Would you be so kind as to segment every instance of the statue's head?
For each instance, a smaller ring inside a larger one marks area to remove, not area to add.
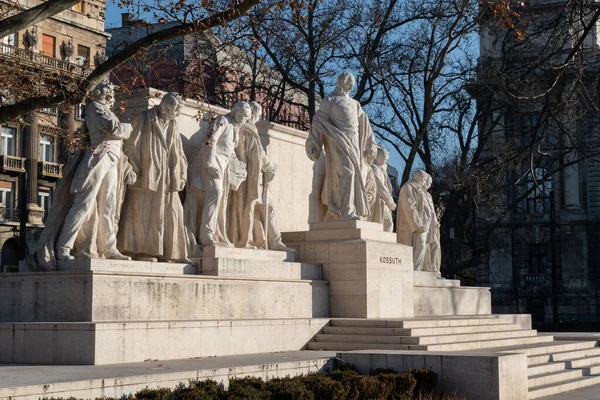
[[[382,147],[378,146],[377,149],[377,154],[374,163],[378,165],[384,165],[387,163],[389,156],[389,152],[385,149]]]
[[[431,176],[426,172],[423,170],[418,170],[413,173],[413,180],[417,182],[426,189],[427,189],[431,186],[432,180]]]
[[[181,111],[185,103],[179,94],[174,92],[170,92],[164,95],[158,107],[160,118],[165,121],[169,121],[177,117]]]
[[[351,91],[354,86],[355,82],[355,79],[351,72],[342,72],[338,77],[336,83],[336,88],[340,89],[341,90],[345,93],[347,94]]]
[[[255,123],[259,121],[262,115],[262,106],[258,103],[254,101],[250,101],[252,102],[249,102],[252,112],[251,121]]]
[[[250,104],[241,100],[240,102],[235,103],[231,110],[231,114],[234,121],[236,125],[240,126],[246,123],[251,118],[252,114],[252,110]]]
[[[112,108],[115,102],[115,90],[118,88],[110,82],[100,82],[93,90],[91,96],[91,100],[105,104]]]

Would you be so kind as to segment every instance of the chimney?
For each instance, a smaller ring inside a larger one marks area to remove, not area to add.
[[[130,26],[131,23],[133,19],[133,15],[131,13],[127,12],[128,13],[121,13],[122,21],[122,27],[125,27]]]

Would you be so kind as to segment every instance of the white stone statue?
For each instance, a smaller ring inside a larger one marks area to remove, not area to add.
[[[251,118],[251,106],[245,102],[237,102],[229,114],[217,117],[215,122],[208,132],[206,138],[190,159],[188,171],[189,180],[186,188],[185,213],[185,223],[190,239],[189,255],[195,256],[197,252],[197,245],[231,245],[226,231],[228,194],[230,189],[229,168],[231,159],[235,157],[235,151],[239,138],[239,129]]]
[[[134,116],[131,121],[133,129],[129,139],[125,140],[123,150],[137,175],[137,181],[127,189],[123,205],[118,236],[118,247],[120,251],[131,256],[136,260],[153,261],[187,261],[187,250],[188,242],[184,222],[184,214],[179,192],[184,189],[187,178],[187,164],[177,123],[175,119],[184,105],[183,100],[175,93],[166,93],[159,105]]]
[[[121,254],[116,247],[117,216],[124,184],[131,184],[137,179],[121,150],[123,139],[129,137],[132,128],[130,124],[121,123],[111,109],[114,103],[114,86],[106,81],[96,85],[91,97],[93,101],[86,108],[85,125],[89,133],[90,147],[84,151],[80,149],[66,167],[63,177],[58,183],[54,193],[52,205],[41,236],[39,249],[28,257],[27,264],[31,270],[57,270],[57,260],[67,260],[75,258],[103,258],[126,260],[131,259]]]
[[[377,195],[371,210],[371,222],[383,223],[385,232],[392,232],[394,227],[392,211],[396,209],[396,204],[392,196],[393,189],[387,171],[387,164],[389,152],[381,147],[377,147],[377,155],[372,165],[373,172],[377,188]]]
[[[68,39],[70,40],[66,43],[63,41],[60,47],[60,54],[63,61],[67,61],[70,62],[72,61],[72,57],[75,51],[72,39]]]
[[[414,269],[418,271],[439,271],[440,264],[439,225],[431,196],[427,191],[431,185],[431,176],[424,171],[418,170],[413,174],[413,178],[401,187],[399,196],[396,227],[398,243],[413,246],[413,257]]]
[[[324,220],[370,219],[370,207],[374,199],[375,186],[370,166],[375,158],[377,148],[368,118],[357,101],[349,97],[349,93],[354,86],[355,80],[352,74],[345,72],[338,76],[335,90],[322,101],[319,109],[314,117],[306,144],[306,153],[311,160],[316,161],[324,148],[326,164],[326,171],[321,200],[329,208]]]
[[[236,191],[232,191],[230,195],[228,227],[229,236],[236,246],[242,248],[267,247],[272,250],[279,250],[286,251],[290,250],[281,242],[281,234],[278,228],[273,209],[269,203],[268,184],[273,180],[277,165],[270,162],[263,148],[256,124],[262,115],[262,107],[257,102],[249,102],[252,109],[252,119],[240,128],[239,141],[235,151],[237,158],[246,164],[246,179]]]

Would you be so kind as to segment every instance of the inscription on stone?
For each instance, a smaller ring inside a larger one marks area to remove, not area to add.
[[[379,256],[379,261],[380,263],[391,264],[401,264],[401,258],[397,257],[383,256]]]

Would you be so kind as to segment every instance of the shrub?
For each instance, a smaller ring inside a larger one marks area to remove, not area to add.
[[[141,400],[172,400],[172,390],[167,388],[163,388],[153,389],[146,388],[139,391],[135,394],[135,398]]]
[[[269,394],[269,399],[274,400],[313,400],[316,398],[311,391],[303,384],[302,380],[297,377],[295,378],[285,377],[287,378],[275,378],[266,383],[266,389]]]
[[[424,368],[416,370],[409,370],[409,372],[415,377],[416,381],[415,393],[423,393],[432,392],[435,388],[437,384],[437,374],[429,369]]]
[[[265,383],[262,378],[250,377],[245,377],[243,378],[231,378],[229,381],[229,386],[226,398],[233,400],[239,399],[258,400],[268,399],[265,387]]]
[[[301,378],[304,385],[309,391],[311,391],[315,399],[321,399],[342,400],[347,398],[347,390],[339,381],[333,380],[330,376],[323,374],[311,374]]]

